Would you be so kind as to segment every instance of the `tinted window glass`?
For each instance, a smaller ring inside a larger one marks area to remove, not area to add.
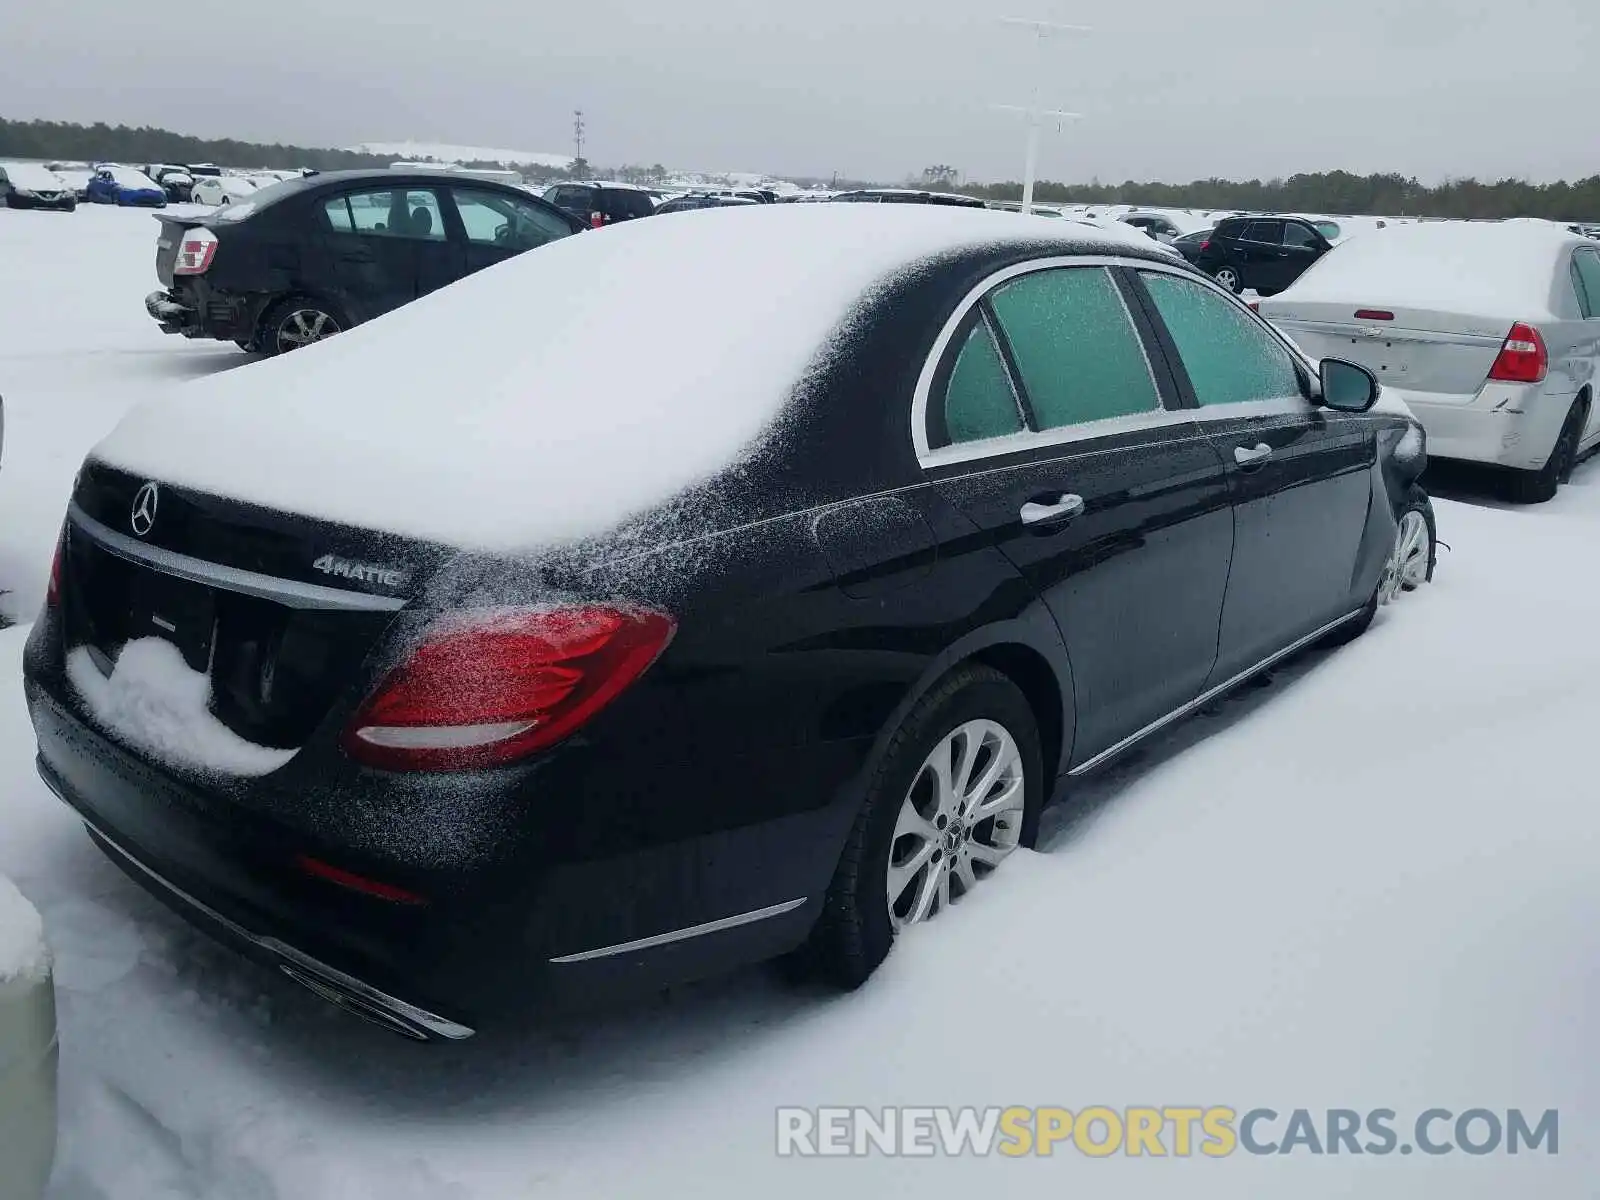
[[[1575,256],[1575,263],[1577,274],[1583,285],[1583,291],[1579,296],[1588,300],[1584,316],[1589,318],[1600,316],[1600,254],[1590,251],[1580,251]]]
[[[1295,223],[1286,223],[1284,229],[1283,244],[1290,246],[1303,246],[1310,247],[1317,245],[1317,237],[1309,227]]]
[[[326,200],[323,207],[329,225],[335,232],[351,233],[356,231],[348,199],[342,195]]]
[[[956,359],[945,389],[944,416],[949,442],[960,443],[1013,434],[1023,430],[1023,423],[1002,359],[986,324],[980,320],[972,329]]]
[[[1332,241],[1340,237],[1342,230],[1340,225],[1331,221],[1316,221],[1315,226],[1325,239]]]
[[[572,229],[565,220],[537,205],[490,191],[464,188],[452,188],[452,193],[469,241],[519,251],[535,248],[557,238],[570,235]]]
[[[1208,406],[1301,396],[1300,380],[1291,355],[1272,335],[1236,305],[1202,285],[1165,274],[1141,273],[1159,312],[1169,330],[1192,383],[1199,405]]]
[[[1074,268],[1035,272],[1000,287],[990,302],[1008,339],[1039,429],[1048,429],[1159,409],[1158,393],[1137,334],[1118,291],[1107,271],[1101,268]]]
[[[431,191],[416,189],[407,190],[387,189],[378,191],[353,193],[348,196],[349,212],[354,231],[359,234],[436,241],[446,240],[446,230],[436,197]],[[330,200],[328,210],[332,221],[333,204]]]
[[[1245,240],[1270,244],[1281,244],[1283,236],[1283,226],[1281,222],[1267,221],[1255,221],[1247,224],[1241,236]]]

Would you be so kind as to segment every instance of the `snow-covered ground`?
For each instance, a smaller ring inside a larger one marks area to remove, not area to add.
[[[1438,504],[1445,554],[1436,583],[1386,612],[1358,643],[1303,663],[1165,737],[1048,817],[1042,853],[1019,855],[969,902],[906,938],[875,981],[849,997],[787,988],[761,969],[505,1040],[421,1048],[364,1026],[206,942],[108,864],[32,773],[33,744],[17,680],[24,627],[0,633],[0,867],[42,912],[55,955],[62,1044],[62,1141],[55,1200],[519,1200],[523,1197],[1020,1197],[1575,1197],[1595,1194],[1600,1083],[1593,1066],[1600,1029],[1600,813],[1584,752],[1600,713],[1600,645],[1594,637],[1600,467],[1589,465],[1552,505],[1515,511],[1475,497]],[[132,210],[81,209],[75,216],[0,212],[0,386],[7,412],[0,506],[0,602],[25,621],[41,600],[52,541],[79,457],[137,398],[222,369],[252,369],[239,351],[163,338],[141,310],[153,282],[154,221]],[[802,1159],[775,1155],[775,1107],[860,1104],[1333,1108],[1561,1110],[1558,1156],[1188,1158]]]

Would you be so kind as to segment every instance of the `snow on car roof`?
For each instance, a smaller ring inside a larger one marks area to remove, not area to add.
[[[9,162],[0,161],[0,168],[14,187],[52,190],[64,187],[64,181],[60,176],[39,164],[33,163]]]
[[[599,533],[739,461],[767,431],[858,300],[909,265],[953,249],[1019,243],[1152,253],[1150,240],[1132,228],[1120,233],[981,210],[835,205],[751,205],[631,222],[566,238],[467,278],[329,341],[184,386],[133,410],[92,453],[127,471],[283,510],[473,548],[512,551]]]
[[[1559,256],[1572,247],[1586,245],[1587,240],[1552,223],[1535,219],[1498,222],[1440,221],[1391,226],[1350,239],[1318,262],[1275,302],[1350,302],[1526,319],[1550,315]]]

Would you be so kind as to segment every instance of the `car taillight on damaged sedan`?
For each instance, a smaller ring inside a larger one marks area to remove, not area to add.
[[[1528,324],[1519,322],[1512,327],[1487,377],[1493,381],[1531,384],[1542,382],[1547,376],[1549,358],[1545,341],[1537,329]]]
[[[219,239],[211,230],[201,227],[184,231],[173,268],[173,275],[192,276],[204,274],[210,267],[216,255]]]
[[[389,673],[348,726],[342,742],[347,753],[367,765],[390,770],[454,770],[500,766],[546,749],[567,737],[619,695],[652,664],[673,636],[675,621],[658,612],[607,605],[590,605],[544,611],[508,611],[470,620],[450,619],[431,630],[403,663]]]

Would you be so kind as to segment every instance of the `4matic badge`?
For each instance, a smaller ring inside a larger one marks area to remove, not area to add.
[[[403,587],[410,579],[410,571],[406,569],[354,561],[328,553],[316,559],[312,565],[315,570],[333,577],[397,589]]]

